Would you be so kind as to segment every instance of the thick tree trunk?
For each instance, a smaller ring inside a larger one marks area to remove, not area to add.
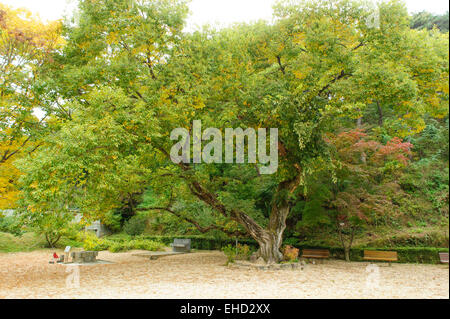
[[[269,264],[279,263],[282,259],[283,257],[281,252],[280,251],[280,247],[277,242],[276,238],[275,237],[277,236],[273,236],[269,235],[267,240],[262,240],[258,241],[260,247],[257,253],[257,257],[259,257],[263,258],[266,263]]]
[[[286,228],[286,220],[290,212],[290,204],[286,202],[279,206],[273,204],[268,227],[262,231],[253,234],[250,232],[252,236],[258,243],[260,247],[256,255],[258,257],[262,257],[267,264],[280,263],[283,259],[283,255],[280,250],[283,242],[283,235]]]
[[[345,256],[345,260],[348,262],[350,262],[350,249],[349,247],[345,247],[344,250]]]
[[[268,226],[261,237],[251,236],[259,243],[260,248],[256,256],[262,257],[268,264],[282,262],[283,256],[280,251],[283,241],[283,235],[286,228],[286,221],[290,211],[291,205],[289,196],[292,195],[300,183],[301,173],[300,167],[296,166],[296,168],[299,174],[290,180],[279,184],[273,203]]]
[[[283,257],[280,249],[282,244],[283,234],[286,227],[286,220],[289,209],[285,210],[279,210],[277,209],[272,211],[271,220],[267,229],[265,229],[260,226],[251,218],[245,214],[238,214],[238,221],[247,231],[254,240],[258,242],[259,248],[256,254],[257,258],[262,257],[266,263],[271,264],[281,262]]]
[[[239,218],[238,220],[246,229],[253,238],[258,242],[260,247],[257,253],[257,257],[261,257],[269,264],[282,262],[283,256],[280,250],[283,242],[283,235],[286,228],[286,221],[289,214],[291,206],[289,196],[292,195],[300,183],[301,176],[300,173],[301,171],[299,167],[296,168],[299,174],[290,180],[279,184],[276,196],[273,204],[267,229],[264,229],[258,225],[251,219],[250,220],[253,224],[247,223],[245,219]],[[242,214],[244,217],[249,218],[246,214]],[[252,231],[255,227],[255,223],[257,231]]]
[[[283,257],[280,251],[283,239],[283,234],[286,228],[286,220],[290,212],[290,204],[288,198],[284,198],[274,202],[270,216],[268,227],[266,229],[262,227],[250,216],[239,210],[229,210],[217,199],[216,195],[209,192],[197,182],[193,182],[190,186],[192,193],[224,216],[228,217],[242,225],[251,237],[257,241],[260,247],[257,253],[257,257],[262,257],[266,263],[277,263],[281,261]],[[300,174],[291,180],[281,183],[278,188],[278,194],[283,193],[287,190],[291,195],[299,184]]]
[[[280,251],[283,239],[283,234],[286,228],[286,220],[289,214],[290,210],[289,196],[292,195],[300,184],[301,176],[301,169],[298,165],[294,165],[297,173],[291,180],[285,181],[279,184],[276,199],[273,204],[268,227],[265,229],[258,224],[255,220],[245,213],[239,210],[235,209],[230,210],[219,200],[217,195],[211,192],[197,181],[186,178],[187,184],[192,194],[218,212],[222,215],[235,221],[242,225],[251,237],[257,241],[260,247],[256,254],[264,259],[266,263],[277,263],[281,261],[283,257]],[[191,171],[190,167],[181,163],[180,166],[184,171]],[[167,152],[163,151],[168,157]]]
[[[290,209],[288,205],[284,207],[280,208],[275,207],[272,212],[269,224],[268,229],[263,232],[262,236],[253,238],[258,242],[260,247],[257,253],[257,257],[262,257],[267,264],[280,263],[283,259],[283,255],[280,250],[283,242],[283,235],[286,228],[286,220],[288,216]]]

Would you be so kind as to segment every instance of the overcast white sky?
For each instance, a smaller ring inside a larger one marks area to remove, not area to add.
[[[208,23],[212,24],[227,25],[234,22],[247,22],[262,19],[271,19],[272,13],[272,6],[276,0],[193,0],[190,6],[192,15],[189,17],[188,29]],[[34,12],[39,13],[40,17],[47,20],[55,20],[63,17],[65,13],[71,13],[75,0],[0,0],[0,2],[15,7],[24,7]],[[409,11],[414,12],[425,10],[439,14],[443,14],[448,10],[449,6],[448,0],[404,0],[407,4]]]

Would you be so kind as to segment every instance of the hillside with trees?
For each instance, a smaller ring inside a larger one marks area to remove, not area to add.
[[[442,32],[449,32],[449,14],[448,10],[445,14],[439,15],[435,15],[425,11],[420,12],[416,13],[412,16],[411,24],[411,28],[416,29],[426,29],[430,30],[435,27]]]

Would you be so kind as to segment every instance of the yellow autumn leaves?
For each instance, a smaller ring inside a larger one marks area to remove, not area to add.
[[[26,9],[15,9],[0,3],[0,60],[4,62],[0,64],[0,209],[13,208],[20,192],[16,186],[21,173],[14,163],[25,154],[36,148],[39,143],[32,138],[32,128],[38,126],[38,119],[32,114],[39,102],[31,89],[35,70],[51,57],[50,53],[65,42],[60,35],[62,26],[60,21],[45,23]]]

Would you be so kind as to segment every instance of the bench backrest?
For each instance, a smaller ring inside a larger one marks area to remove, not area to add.
[[[448,264],[449,260],[449,253],[439,253],[441,262],[447,262]]]
[[[173,244],[176,245],[184,245],[190,247],[191,243],[191,239],[174,239],[174,240]]]
[[[398,253],[393,251],[366,251],[368,250],[364,251],[364,257],[367,258],[383,259],[390,260],[398,260]]]
[[[303,251],[303,255],[310,256],[316,256],[325,257],[329,257],[330,253],[328,250],[320,249],[304,249]]]

